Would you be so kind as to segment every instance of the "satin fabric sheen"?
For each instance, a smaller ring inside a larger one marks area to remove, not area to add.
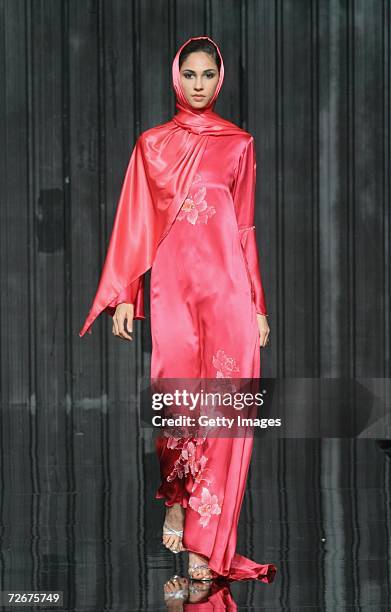
[[[109,315],[113,315],[117,304],[128,299],[130,294],[135,300],[135,318],[145,318],[143,284],[142,275],[152,266],[157,247],[169,230],[188,192],[207,144],[208,138],[222,134],[234,137],[249,133],[212,111],[224,79],[224,65],[220,50],[216,44],[221,61],[220,77],[215,92],[208,105],[203,109],[194,109],[187,102],[180,86],[179,57],[183,44],[174,58],[172,69],[173,85],[177,97],[176,107],[178,111],[170,121],[144,131],[137,140],[128,164],[118,204],[105,260],[95,295],[89,312],[79,334],[81,338],[86,332],[91,333],[92,324],[102,311],[106,310]],[[259,297],[259,312],[266,313],[263,292],[257,274],[257,249],[254,236],[248,236],[245,241],[250,240],[248,251],[249,266],[255,273],[253,277],[254,289]],[[209,37],[193,37],[193,39],[206,38],[215,44]],[[248,169],[252,173],[251,165]]]
[[[176,380],[186,380],[186,388],[193,390],[193,380],[223,378],[256,379],[260,377],[260,351],[256,307],[252,294],[241,243],[242,236],[253,234],[254,197],[252,191],[254,148],[252,136],[242,135],[233,139],[229,135],[209,140],[189,193],[168,234],[159,245],[151,272],[151,324],[152,340],[151,379],[159,381],[159,392],[174,392]],[[275,566],[259,564],[235,552],[237,529],[253,446],[253,430],[248,428],[235,437],[214,437],[211,431],[204,441],[194,438],[157,437],[156,444],[162,481],[155,495],[157,499],[164,499],[167,507],[179,502],[186,510],[183,543],[186,548],[207,557],[210,569],[230,580],[260,579],[269,582]]]
[[[253,136],[212,111],[224,79],[224,65],[219,48],[210,37],[192,37],[178,49],[172,67],[177,113],[170,121],[143,132],[137,140],[127,168],[102,273],[90,311],[79,334],[91,333],[93,321],[104,311],[113,316],[117,303],[134,303],[134,318],[144,318],[144,274],[151,266],[151,326],[153,341],[151,378],[235,376],[256,378],[260,376],[260,350],[256,312],[267,314],[261,278],[254,222],[254,205],[256,165]],[[273,564],[260,564],[236,553],[237,528],[253,446],[253,438],[250,431],[244,438],[210,438],[197,448],[198,456],[205,456],[213,476],[221,511],[207,526],[200,526],[199,514],[189,506],[189,499],[199,496],[202,488],[193,490],[192,478],[167,480],[178,458],[178,449],[167,446],[167,439],[160,438],[157,443],[162,482],[155,497],[165,498],[167,506],[179,501],[187,510],[183,544],[189,549],[208,557],[211,569],[228,580],[258,579],[266,583],[273,579],[276,569]],[[188,103],[181,88],[178,57],[189,40],[206,38],[215,45],[221,60],[220,75],[217,88],[207,108],[195,109]],[[190,234],[198,226],[185,216],[187,200],[199,198],[202,191],[209,206],[216,204],[215,228],[202,223],[203,234]],[[208,302],[208,296],[196,291],[209,287],[217,298]],[[212,236],[212,230],[221,232],[217,241]],[[215,273],[208,278],[208,265]],[[196,236],[197,244],[191,245]]]

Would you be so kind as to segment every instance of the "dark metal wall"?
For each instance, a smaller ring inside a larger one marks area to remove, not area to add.
[[[270,346],[261,352],[263,376],[390,376],[390,0],[0,0],[0,35],[2,58],[0,63],[1,155],[1,398],[8,404],[55,404],[128,399],[141,373],[148,373],[151,345],[148,319],[135,322],[136,340],[132,345],[113,337],[107,314],[95,323],[92,334],[80,339],[77,334],[89,308],[97,283],[127,162],[139,132],[169,119],[175,110],[171,84],[171,61],[179,44],[192,35],[209,34],[222,46],[227,76],[215,110],[251,131],[256,138],[258,169],[256,225],[271,328]]]

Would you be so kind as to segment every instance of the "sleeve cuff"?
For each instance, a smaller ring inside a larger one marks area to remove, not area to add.
[[[144,298],[144,275],[142,275],[134,281],[120,292],[108,305],[105,310],[110,316],[114,316],[117,305],[123,303],[134,304],[134,319],[145,319]]]

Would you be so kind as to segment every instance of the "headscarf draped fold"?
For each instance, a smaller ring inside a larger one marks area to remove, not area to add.
[[[208,138],[223,135],[244,134],[244,130],[215,113],[213,109],[224,79],[224,64],[218,45],[208,36],[190,37],[178,50],[172,64],[173,87],[175,91],[177,112],[170,121],[146,130],[138,137],[128,164],[118,204],[105,260],[96,293],[87,317],[79,333],[80,337],[89,332],[94,321],[122,291],[152,266],[158,246],[168,232],[188,193],[208,142]],[[216,47],[221,63],[217,87],[208,105],[201,109],[193,108],[186,99],[180,80],[179,57],[182,50],[191,40],[207,39]]]

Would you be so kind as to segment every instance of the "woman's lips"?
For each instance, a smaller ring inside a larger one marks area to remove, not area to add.
[[[200,95],[193,95],[193,98],[198,99],[202,99],[206,96]]]

